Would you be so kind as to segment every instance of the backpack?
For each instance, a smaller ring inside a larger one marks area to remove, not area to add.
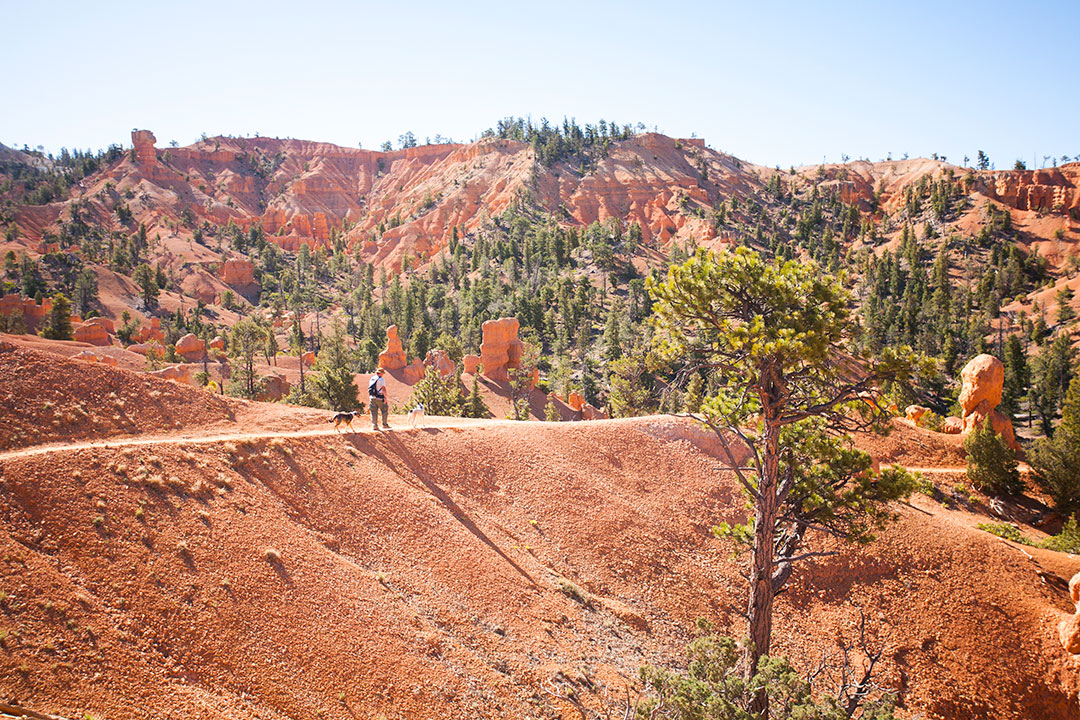
[[[377,390],[377,383],[380,377],[376,374],[369,380],[368,391],[369,397],[381,399],[385,399],[383,393]]]

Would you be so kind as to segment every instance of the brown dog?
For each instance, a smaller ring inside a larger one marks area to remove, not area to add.
[[[352,411],[347,412],[340,412],[333,415],[328,421],[334,424],[336,430],[340,431],[339,427],[343,424],[352,432],[356,432],[352,428],[351,424],[357,413]]]

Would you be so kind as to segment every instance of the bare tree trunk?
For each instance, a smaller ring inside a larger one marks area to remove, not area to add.
[[[750,577],[750,596],[747,614],[750,645],[747,657],[746,676],[748,680],[756,674],[760,657],[769,653],[770,647],[774,592],[773,574],[774,562],[774,533],[778,513],[777,490],[779,471],[779,439],[780,427],[775,408],[766,406],[764,422],[763,476],[758,479],[758,497],[755,504],[754,544]],[[766,693],[762,689],[755,692],[749,709],[767,719],[768,707]]]

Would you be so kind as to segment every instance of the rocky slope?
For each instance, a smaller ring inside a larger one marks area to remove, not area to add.
[[[640,664],[676,662],[696,617],[707,617],[725,631],[741,633],[742,566],[708,528],[744,512],[736,482],[722,470],[709,435],[671,418],[563,424],[436,420],[428,430],[326,435],[324,415],[246,402],[233,429],[246,437],[221,440],[220,410],[208,400],[177,417],[182,427],[147,444],[0,453],[0,694],[34,708],[70,716],[284,718],[290,717],[535,718],[579,717],[567,694],[591,709],[621,714],[626,693],[635,698]],[[1062,653],[1054,625],[1073,609],[1063,582],[1079,568],[1076,559],[1032,548],[1031,556],[973,527],[977,515],[920,499],[897,508],[901,522],[869,548],[809,562],[778,601],[777,646],[804,667],[854,637],[860,607],[872,620],[873,642],[885,645],[881,681],[901,690],[905,712],[932,718],[1077,718],[1077,662]],[[54,375],[18,377],[29,403],[52,401],[57,390],[79,403],[119,381],[142,382],[125,370],[106,368],[85,377],[77,362],[43,355],[24,360],[53,363]],[[0,423],[7,427],[23,409],[0,403]],[[933,436],[906,426],[911,445],[934,444]],[[8,388],[18,368],[0,363],[0,382]],[[905,451],[891,439],[887,454],[906,463]],[[163,394],[169,384],[148,378]]]
[[[32,257],[53,248],[62,224],[80,222],[126,236],[143,224],[152,243],[150,258],[175,276],[178,291],[213,304],[228,289],[247,295],[254,287],[250,273],[230,274],[227,261],[248,262],[221,245],[221,227],[231,222],[245,229],[257,224],[282,248],[295,252],[302,244],[323,247],[339,236],[362,261],[397,271],[406,259],[416,268],[448,246],[453,234],[474,233],[514,203],[523,203],[551,214],[558,222],[579,227],[612,219],[642,227],[642,263],[653,264],[671,249],[671,241],[711,244],[737,239],[731,223],[716,223],[712,210],[720,201],[738,199],[728,215],[754,227],[747,201],[764,198],[764,186],[778,174],[785,184],[838,192],[842,200],[859,205],[867,219],[879,221],[902,208],[906,190],[947,174],[962,184],[967,209],[938,229],[972,235],[980,226],[987,201],[1012,210],[1020,242],[1061,269],[1080,244],[1080,163],[1033,171],[976,171],[924,159],[807,167],[785,171],[755,166],[709,148],[700,138],[679,140],[648,132],[610,143],[587,167],[568,160],[547,167],[537,162],[531,144],[490,137],[468,144],[443,144],[380,152],[291,139],[213,137],[187,147],[159,148],[151,131],[132,132],[132,149],[76,183],[64,200],[38,205],[17,205],[4,211],[18,229],[17,239],[0,242],[0,250],[29,251]],[[137,289],[125,278],[100,267],[99,284],[131,297]],[[18,151],[6,151],[4,162],[39,161]],[[900,222],[883,223],[886,236],[899,235]],[[162,302],[169,310],[183,302],[179,294]],[[208,238],[193,242],[198,229],[208,229]]]

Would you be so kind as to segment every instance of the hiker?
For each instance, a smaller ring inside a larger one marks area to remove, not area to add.
[[[374,431],[379,429],[378,418],[380,410],[384,429],[390,429],[387,421],[388,413],[388,405],[386,395],[386,383],[383,377],[385,372],[384,368],[379,367],[376,372],[371,378],[368,385],[368,389],[371,417]]]

